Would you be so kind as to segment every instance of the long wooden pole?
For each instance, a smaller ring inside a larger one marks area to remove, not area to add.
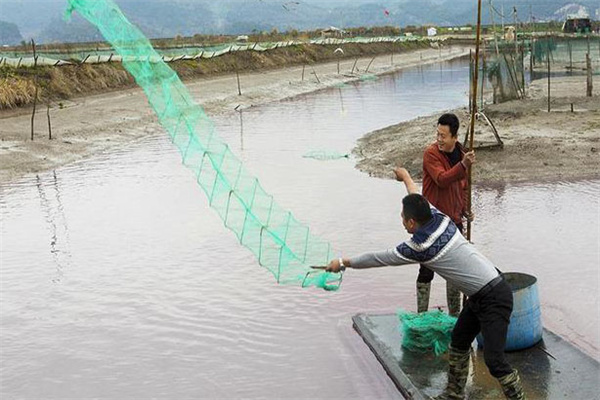
[[[547,51],[548,49],[547,56],[547,89],[548,93],[547,98],[547,111],[550,112],[551,110],[551,91],[550,93],[551,85],[551,79],[550,74],[551,76],[550,57],[550,48],[549,39],[548,37],[548,42]]]
[[[33,107],[31,119],[31,140],[34,141],[34,122],[38,97],[38,81],[37,62],[36,47],[35,43],[33,39],[31,39],[31,43],[33,51],[34,63],[34,82],[35,90]]]
[[[470,132],[469,149],[472,150],[474,146],[474,135],[475,121],[477,110],[477,94],[478,72],[479,51],[480,43],[481,21],[481,9],[482,1],[478,0],[477,24],[476,35],[476,42],[474,66],[472,87],[473,89],[473,96],[470,120]],[[472,206],[472,170],[473,166],[471,165],[468,170],[468,185],[467,208],[468,213],[471,214]],[[467,220],[467,240],[471,240],[471,221]]]

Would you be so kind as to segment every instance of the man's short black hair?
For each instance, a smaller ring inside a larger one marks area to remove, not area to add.
[[[422,195],[415,193],[405,196],[402,201],[403,203],[403,212],[405,220],[412,219],[420,225],[424,225],[432,218],[432,214],[430,206],[427,200]]]
[[[438,125],[449,126],[450,132],[453,137],[457,137],[458,130],[460,125],[458,117],[454,114],[450,113],[446,113],[441,116],[438,120]]]

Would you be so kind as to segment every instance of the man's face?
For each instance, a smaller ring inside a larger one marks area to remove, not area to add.
[[[450,152],[454,151],[454,149],[458,140],[458,136],[452,136],[450,131],[450,127],[446,125],[441,125],[437,124],[436,135],[438,148],[442,151],[446,152]]]
[[[408,233],[413,234],[415,230],[416,225],[414,220],[412,219],[406,219],[403,212],[401,212],[401,215],[402,223],[405,229]]]

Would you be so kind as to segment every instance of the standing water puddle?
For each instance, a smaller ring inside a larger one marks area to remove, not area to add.
[[[350,317],[357,312],[392,312],[399,307],[414,309],[417,266],[347,272],[339,293],[279,285],[222,224],[165,134],[140,140],[128,148],[25,179],[0,188],[2,250],[0,303],[1,315],[0,395],[4,397],[39,398],[402,398],[359,337],[352,331]],[[278,202],[346,255],[386,248],[406,239],[399,217],[403,186],[391,180],[373,179],[355,170],[353,160],[319,161],[301,156],[315,149],[349,153],[357,139],[369,131],[421,115],[467,104],[468,65],[462,60],[407,70],[369,82],[297,97],[287,101],[219,117],[216,121],[219,132]],[[561,334],[598,359],[599,181],[475,189],[474,207],[477,218],[473,232],[474,243],[503,270],[527,272],[538,277],[545,326]],[[445,285],[440,277],[434,279],[433,305],[445,305]]]

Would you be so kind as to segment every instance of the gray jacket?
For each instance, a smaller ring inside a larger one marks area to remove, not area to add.
[[[410,239],[394,248],[383,251],[364,254],[350,259],[350,266],[355,269],[388,266],[396,266],[417,263],[423,264],[456,286],[460,291],[470,297],[474,294],[499,274],[493,263],[484,256],[470,243],[465,239],[450,218],[432,207],[433,219],[417,230]]]

